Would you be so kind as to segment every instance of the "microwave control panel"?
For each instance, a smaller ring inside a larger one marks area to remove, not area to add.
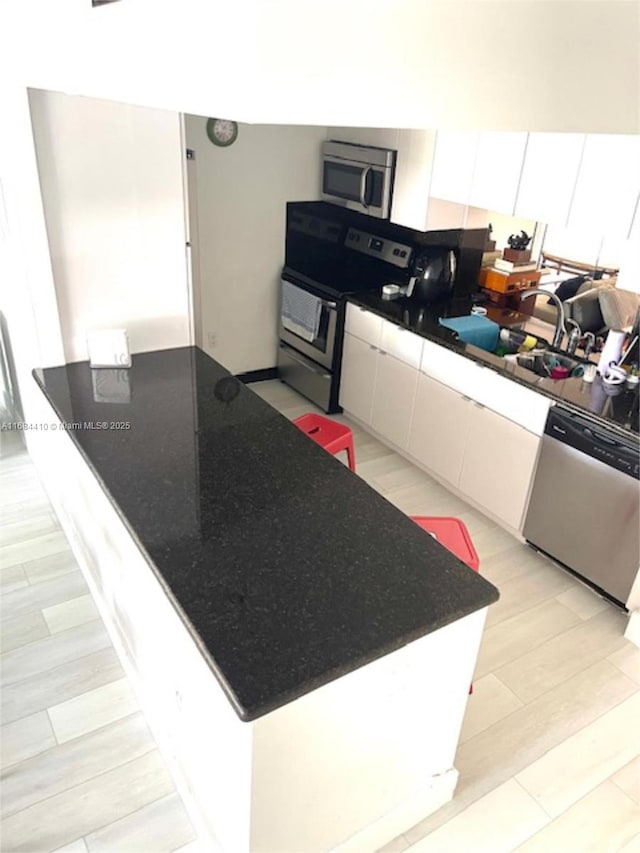
[[[394,242],[350,227],[345,240],[346,247],[381,260],[403,269],[408,267],[412,250],[410,246]]]

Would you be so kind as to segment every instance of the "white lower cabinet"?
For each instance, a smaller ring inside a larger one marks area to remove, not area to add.
[[[424,339],[381,318],[366,309],[349,304],[343,354],[340,405],[350,414],[447,483],[513,530],[520,530],[550,402],[546,397],[435,343]]]
[[[370,344],[351,334],[345,333],[343,355],[340,391],[340,405],[348,412],[365,424],[370,425],[371,421],[374,387],[375,387],[378,350]]]
[[[453,484],[458,484],[469,427],[471,412],[471,399],[421,373],[419,377],[408,448],[410,454],[435,474]]]
[[[409,428],[411,421],[419,370],[400,361],[384,351],[378,353],[371,421],[371,425],[375,431],[398,447],[403,449],[407,447]]]
[[[471,402],[469,428],[458,485],[461,491],[488,511],[502,520],[513,529],[520,529],[538,452],[540,437],[485,407]]]
[[[340,405],[348,412],[399,448],[406,449],[416,389],[418,373],[417,368],[398,359],[386,351],[372,345],[351,334],[345,333],[344,343],[340,395]],[[421,356],[418,352],[416,360]]]
[[[540,442],[539,436],[468,397],[420,372],[407,450],[413,458],[513,529],[520,529]]]

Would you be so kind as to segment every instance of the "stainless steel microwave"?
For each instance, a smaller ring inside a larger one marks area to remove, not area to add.
[[[322,196],[324,200],[335,203],[374,217],[385,219],[390,217],[396,159],[396,150],[336,141],[328,141],[323,144],[322,181]]]

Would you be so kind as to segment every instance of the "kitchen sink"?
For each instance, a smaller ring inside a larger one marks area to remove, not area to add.
[[[555,379],[559,379],[582,376],[588,362],[576,357],[554,351],[550,349],[542,352],[520,353],[515,355],[515,360],[518,365],[535,373],[540,376]],[[555,370],[556,375],[552,374]]]
[[[561,379],[583,375],[585,368],[590,362],[577,356],[568,354],[551,346],[547,340],[530,336],[535,338],[535,347],[529,351],[516,352],[504,354],[500,352],[503,358],[544,378]]]

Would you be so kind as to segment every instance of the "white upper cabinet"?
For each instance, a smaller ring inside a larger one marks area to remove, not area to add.
[[[427,218],[430,184],[436,133],[428,130],[407,130],[399,131],[397,143],[397,161],[390,218],[392,222],[420,231],[428,230]]]
[[[624,239],[629,236],[640,189],[640,135],[587,135],[568,221],[569,229],[584,229],[595,233],[616,235]]]
[[[565,226],[568,218],[571,202],[575,187],[581,158],[586,138],[584,134],[532,133],[528,138],[519,188],[515,208],[515,215],[550,224]]]
[[[429,197],[460,205],[492,210],[510,214],[514,211],[526,145],[527,134],[523,132],[493,132],[439,131],[437,135]]]
[[[509,214],[514,212],[517,194],[524,158],[527,136],[526,132],[481,132],[478,137],[474,170],[468,203],[472,206]]]
[[[446,200],[464,205],[468,204],[472,183],[479,134],[475,132],[457,131],[438,131],[437,135],[429,195],[433,198]]]

